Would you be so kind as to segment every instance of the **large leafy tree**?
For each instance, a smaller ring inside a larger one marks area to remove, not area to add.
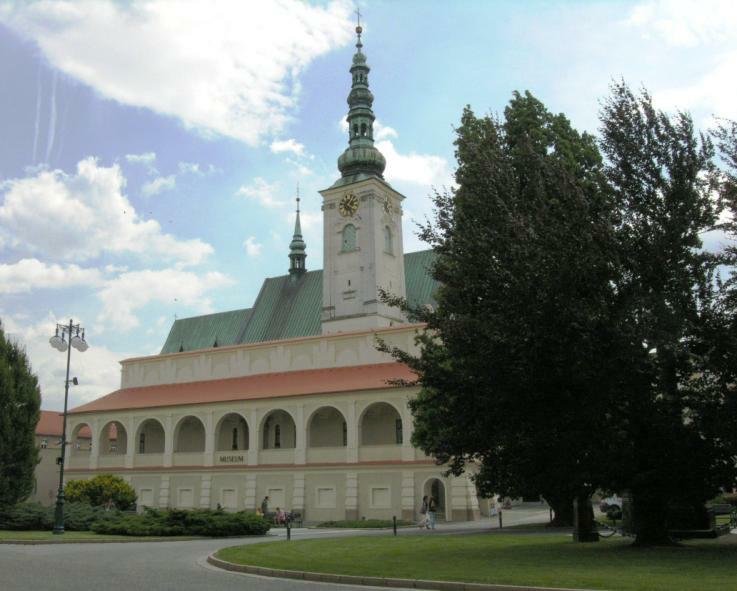
[[[678,511],[682,523],[684,510],[697,508],[734,478],[734,449],[726,435],[725,425],[734,420],[734,406],[718,353],[727,349],[731,338],[725,327],[724,285],[714,275],[724,257],[704,250],[701,235],[717,226],[719,207],[715,195],[714,149],[709,139],[696,133],[691,119],[685,112],[671,116],[655,109],[647,92],[635,94],[623,83],[614,84],[602,111],[602,149],[607,159],[606,173],[616,202],[618,250],[615,317],[623,333],[630,335],[629,348],[619,350],[626,357],[633,383],[621,393],[621,403],[612,410],[612,424],[624,435],[611,456],[612,485],[632,491],[634,520],[638,544],[669,543],[668,527],[683,525],[673,520]]]
[[[35,428],[39,418],[40,400],[40,392],[36,376],[32,372],[24,350],[15,343],[7,339],[0,323],[0,507],[11,505],[28,497],[33,492],[35,467],[38,462],[38,451],[35,444]]]
[[[436,309],[409,310],[413,317],[428,323],[428,331],[420,337],[421,353],[417,358],[395,349],[393,354],[418,372],[421,391],[411,405],[415,423],[413,443],[443,462],[457,475],[473,463],[477,488],[483,493],[515,496],[540,494],[553,505],[559,523],[570,522],[574,498],[584,503],[601,482],[611,441],[607,437],[607,414],[624,373],[616,370],[616,335],[608,318],[613,292],[616,253],[612,230],[612,203],[604,181],[602,161],[593,136],[578,133],[563,115],[553,115],[533,95],[515,93],[501,120],[477,116],[467,107],[456,132],[457,190],[435,195],[435,220],[420,231],[437,255],[431,273],[440,284]]]

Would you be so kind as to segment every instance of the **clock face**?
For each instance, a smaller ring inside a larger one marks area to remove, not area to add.
[[[351,217],[357,212],[359,205],[358,198],[352,193],[348,193],[342,197],[338,206],[339,213],[344,217]]]

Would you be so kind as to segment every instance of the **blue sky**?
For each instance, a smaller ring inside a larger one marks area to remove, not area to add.
[[[55,323],[72,317],[86,326],[90,350],[72,355],[72,371],[82,383],[70,393],[74,405],[116,389],[121,358],[158,352],[174,318],[251,306],[264,277],[286,273],[296,185],[301,190],[308,269],[322,268],[320,198],[317,192],[337,179],[336,159],[348,142],[340,123],[345,115],[355,25],[352,2],[142,1],[46,2],[0,2],[0,314],[7,332],[24,344],[41,381],[45,409],[61,409],[65,357],[47,345]],[[737,8],[729,1],[552,2],[360,0],[377,124],[378,145],[388,160],[386,178],[405,195],[405,251],[421,249],[412,223],[431,212],[428,194],[451,183],[453,170],[453,129],[466,103],[481,113],[501,113],[513,90],[531,90],[553,111],[566,113],[578,128],[596,132],[599,103],[612,79],[623,78],[634,86],[645,85],[663,109],[689,109],[700,127],[709,128],[715,116],[737,118]]]

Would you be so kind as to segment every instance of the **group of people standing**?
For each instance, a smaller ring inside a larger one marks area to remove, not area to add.
[[[436,529],[437,504],[437,500],[431,496],[425,495],[423,497],[420,510],[421,518],[418,524],[419,528],[432,529]]]

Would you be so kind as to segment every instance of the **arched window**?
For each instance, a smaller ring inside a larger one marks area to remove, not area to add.
[[[356,228],[353,224],[348,224],[343,228],[342,237],[342,251],[347,252],[356,250]]]
[[[384,250],[386,253],[393,254],[393,239],[391,230],[387,225],[384,229]]]
[[[356,137],[359,135],[359,127],[357,123],[353,125],[353,136]]]
[[[277,449],[281,447],[281,432],[280,425],[277,424],[274,429],[274,448]]]
[[[366,123],[361,123],[361,137],[366,136],[367,128]]]

